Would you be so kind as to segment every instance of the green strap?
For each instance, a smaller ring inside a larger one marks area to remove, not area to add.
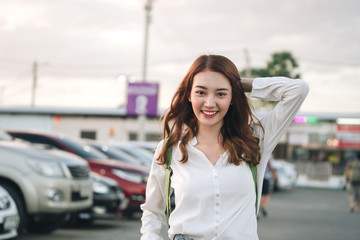
[[[254,183],[255,187],[256,198],[255,205],[255,213],[257,217],[257,211],[258,201],[258,197],[257,180],[257,170],[256,166],[252,163],[249,163],[249,166],[252,173]]]
[[[166,152],[166,166],[165,175],[166,179],[165,184],[166,204],[166,210],[168,219],[171,213],[171,200],[170,196],[171,184],[171,180],[172,170],[170,166],[171,162],[172,154],[173,147],[172,146],[168,148]]]
[[[171,180],[172,170],[170,166],[171,162],[173,148],[172,146],[167,149],[166,154],[166,163],[165,178],[166,176],[165,183],[166,205],[166,209],[168,219],[171,213],[171,198],[170,200]],[[249,163],[250,170],[251,170],[254,183],[255,187],[256,198],[255,205],[255,213],[257,217],[258,194],[257,183],[257,170],[256,166],[253,163]]]

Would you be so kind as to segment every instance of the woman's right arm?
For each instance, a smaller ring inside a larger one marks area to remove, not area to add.
[[[140,231],[142,235],[141,240],[161,240],[163,239],[161,235],[162,229],[167,226],[165,212],[166,208],[165,197],[165,165],[158,165],[156,160],[162,148],[163,140],[158,146],[154,155],[153,161],[150,172],[147,184],[146,191],[146,202],[140,206],[143,212],[142,219],[141,217],[142,225]]]

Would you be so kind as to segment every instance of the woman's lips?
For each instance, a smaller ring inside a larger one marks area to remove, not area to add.
[[[209,117],[213,117],[219,112],[217,111],[206,111],[202,110],[201,113],[206,117],[211,118]]]

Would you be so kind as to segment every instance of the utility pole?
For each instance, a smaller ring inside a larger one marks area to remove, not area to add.
[[[0,88],[0,106],[3,106],[3,101],[4,93],[6,86],[6,85],[2,86]]]
[[[251,77],[251,71],[250,62],[250,58],[249,54],[248,49],[245,48],[244,50],[246,65],[246,77]]]
[[[147,77],[147,63],[148,45],[149,26],[151,22],[151,16],[152,4],[153,0],[147,0],[146,4],[145,2],[145,7],[144,7],[146,12],[145,21],[145,26],[144,43],[143,62],[143,66],[142,81],[145,82]]]
[[[38,66],[37,61],[35,61],[33,62],[32,71],[33,78],[32,83],[31,100],[31,106],[33,107],[35,106],[36,90],[37,86],[38,70]]]
[[[151,13],[153,0],[148,0],[145,4],[145,9],[146,13],[145,20],[145,25],[144,44],[143,61],[142,78],[142,82],[146,82],[147,78],[147,65],[148,45],[149,25],[151,22]],[[142,114],[140,115],[139,116],[140,125],[139,134],[139,140],[141,141],[145,141],[146,139],[145,127],[146,119],[146,115]]]

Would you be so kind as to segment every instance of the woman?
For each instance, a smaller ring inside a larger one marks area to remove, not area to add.
[[[302,81],[282,77],[266,78],[240,78],[237,68],[228,58],[217,55],[203,55],[196,59],[183,80],[174,96],[169,110],[164,118],[164,137],[168,141],[161,141],[157,148],[147,184],[146,201],[141,207],[143,211],[141,233],[141,240],[162,239],[161,232],[166,228],[165,205],[165,185],[166,149],[173,145],[171,186],[175,195],[175,207],[168,220],[169,226],[168,233],[169,239],[182,239],[183,235],[191,239],[234,239],[258,240],[256,210],[259,206],[255,206],[256,193],[251,171],[248,163],[253,163],[257,169],[257,186],[260,193],[266,165],[272,151],[292,121],[308,92],[308,85]],[[273,101],[279,101],[275,109],[258,121],[252,114],[245,92],[251,92],[253,97]]]

